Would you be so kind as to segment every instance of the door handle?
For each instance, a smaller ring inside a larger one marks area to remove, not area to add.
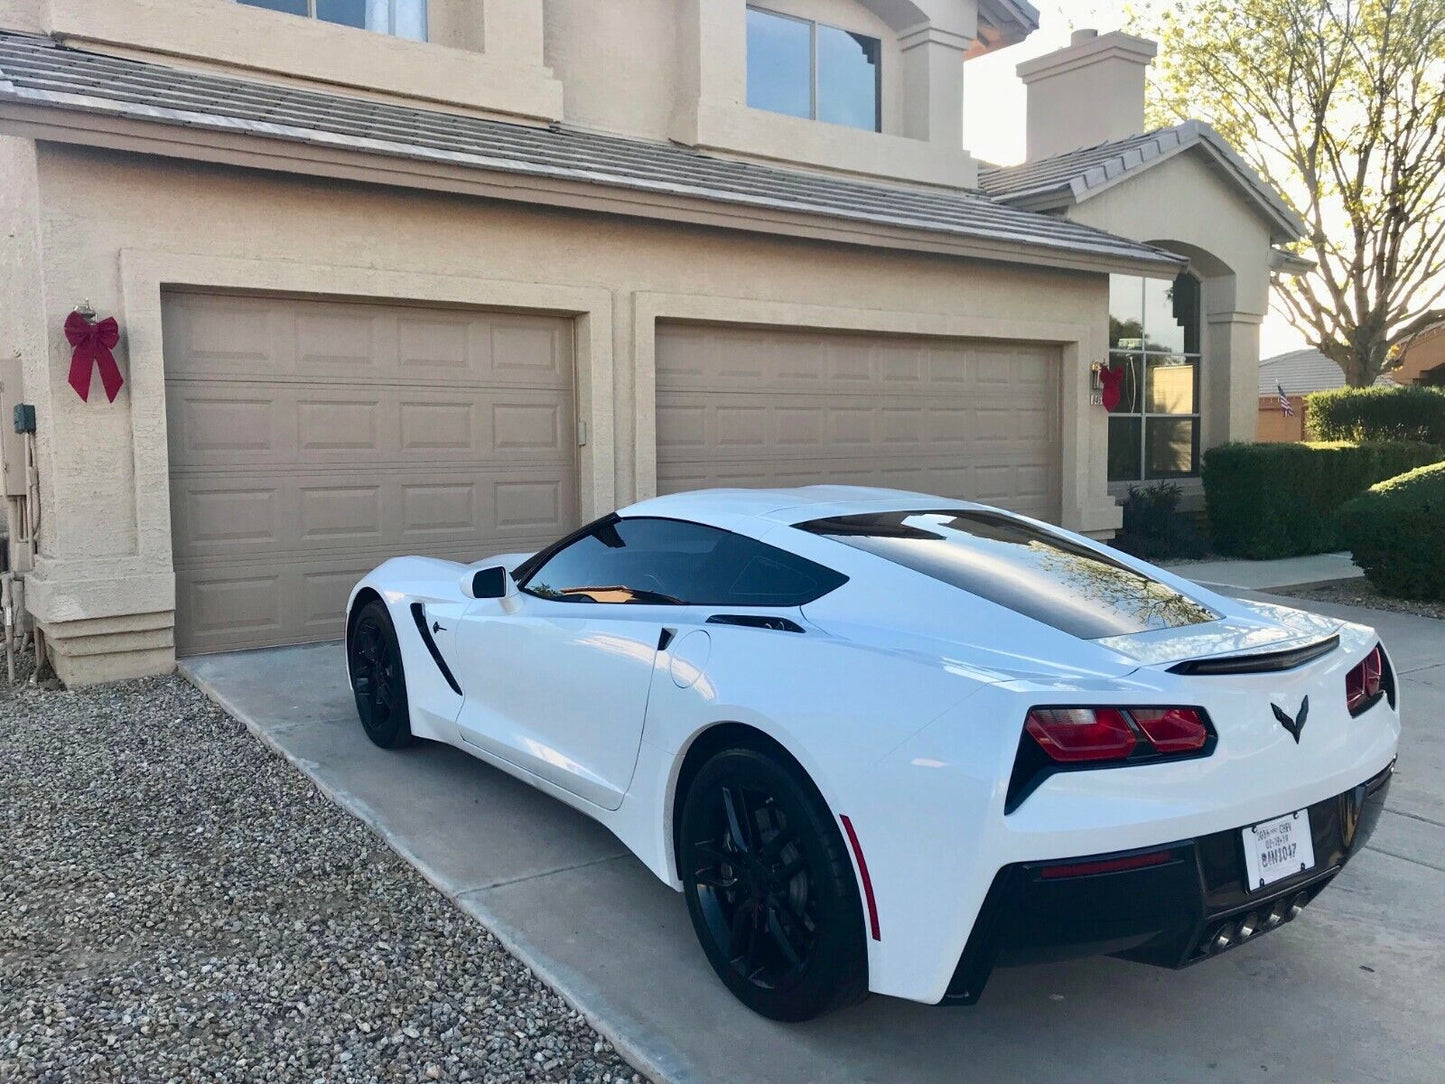
[[[664,627],[660,633],[657,648],[658,651],[665,650],[676,634],[676,630]]]

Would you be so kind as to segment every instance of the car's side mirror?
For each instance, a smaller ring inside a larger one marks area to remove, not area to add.
[[[517,589],[508,570],[504,566],[496,565],[468,572],[462,578],[462,589],[464,594],[473,599],[505,599],[515,594]]]

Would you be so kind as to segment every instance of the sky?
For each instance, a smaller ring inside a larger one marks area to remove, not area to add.
[[[965,69],[964,144],[978,158],[1002,164],[1016,163],[1024,158],[1025,112],[1024,88],[1014,72],[1018,63],[1067,46],[1073,29],[1092,27],[1102,32],[1121,28],[1125,21],[1125,0],[1074,0],[1070,2],[1032,1],[1040,13],[1040,29],[1020,44],[968,62]],[[1307,345],[1304,339],[1278,312],[1272,310],[1261,328],[1261,359]]]

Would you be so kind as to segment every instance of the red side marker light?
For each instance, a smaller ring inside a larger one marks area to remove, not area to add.
[[[871,938],[876,941],[881,941],[880,927],[873,887],[865,859],[855,831],[850,819],[847,815],[839,815],[856,861],[863,885],[868,912]]]

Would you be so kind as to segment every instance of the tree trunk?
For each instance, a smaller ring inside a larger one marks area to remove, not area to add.
[[[1388,343],[1381,337],[1366,337],[1362,335],[1349,343],[1328,342],[1320,345],[1321,352],[1339,365],[1344,375],[1347,386],[1357,388],[1371,387],[1384,368],[1388,357]]]

